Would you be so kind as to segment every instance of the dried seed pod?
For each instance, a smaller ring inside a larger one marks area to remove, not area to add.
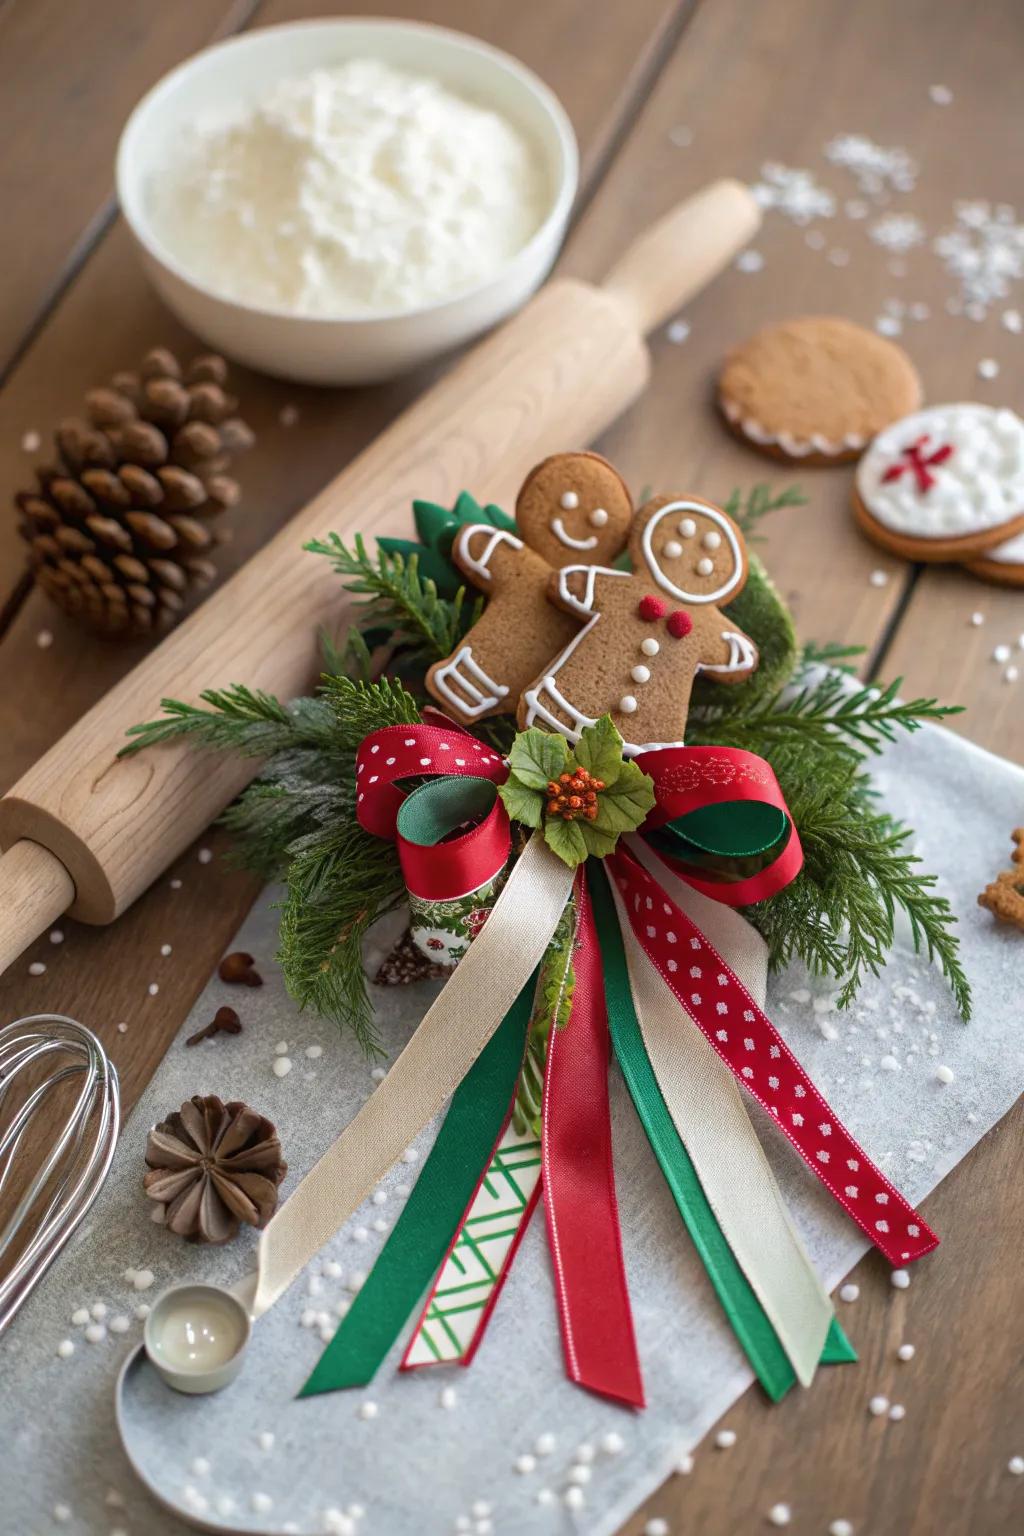
[[[175,355],[167,348],[157,347],[150,350],[144,357],[140,366],[140,375],[143,380],[149,380],[157,378],[166,378],[177,380],[181,378],[181,367]]]
[[[253,956],[245,952],[231,952],[223,958],[218,968],[218,974],[221,980],[228,984],[238,984],[256,987],[263,985],[262,978],[256,970]]]
[[[166,436],[154,423],[139,420],[125,424],[112,435],[113,444],[123,460],[133,462],[147,468],[153,469],[167,462],[170,451]]]
[[[173,429],[187,421],[189,413],[189,398],[187,390],[174,378],[150,378],[144,385],[142,409],[147,419],[157,422],[162,427]]]
[[[212,353],[195,357],[188,368],[186,376],[189,383],[210,382],[223,386],[226,382],[228,374],[227,365],[223,357]]]
[[[128,397],[111,388],[99,387],[88,392],[84,400],[89,420],[96,428],[116,427],[128,420],[134,419],[137,414],[136,407]]]
[[[164,491],[161,479],[140,465],[132,464],[122,464],[119,469],[118,476],[128,493],[130,504],[146,509],[160,505],[164,499]]]
[[[140,542],[149,550],[164,551],[175,548],[178,543],[178,536],[171,524],[153,513],[132,510],[125,515],[125,521]]]
[[[131,497],[127,488],[118,475],[110,470],[102,468],[90,468],[82,471],[80,477],[81,483],[98,502],[111,508],[126,509],[131,505]]]
[[[208,423],[199,421],[190,421],[175,434],[173,441],[175,455],[181,463],[192,466],[212,458],[221,452],[221,440],[219,431]]]
[[[207,487],[196,475],[177,465],[168,465],[161,468],[158,473],[160,486],[168,507],[173,510],[183,510],[201,507],[207,499]]]

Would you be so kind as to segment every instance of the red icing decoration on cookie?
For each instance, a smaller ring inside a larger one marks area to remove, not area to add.
[[[897,480],[908,470],[913,472],[920,495],[925,493],[935,484],[935,477],[930,471],[930,466],[939,465],[945,462],[952,456],[955,447],[951,444],[943,444],[926,458],[924,454],[925,447],[929,441],[929,435],[925,434],[921,437],[900,451],[905,462],[892,464],[881,478],[883,484]]]
[[[643,619],[649,621],[654,621],[661,618],[665,613],[667,605],[664,600],[654,595],[647,595],[642,597],[638,605],[639,616]]]
[[[667,621],[667,628],[670,635],[674,638],[680,639],[686,637],[691,631],[693,627],[693,620],[686,610],[677,610],[672,612]]]

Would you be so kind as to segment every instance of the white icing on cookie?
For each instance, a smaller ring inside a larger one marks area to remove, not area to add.
[[[660,650],[660,643],[652,637],[647,637],[641,641],[640,649],[642,653],[647,656],[656,656]]]
[[[777,446],[790,457],[799,458],[814,453],[825,455],[835,455],[850,450],[857,451],[864,447],[868,440],[863,434],[847,433],[839,441],[833,441],[820,434],[812,434],[807,438],[798,438],[785,431],[771,432],[754,419],[744,417],[740,406],[734,401],[726,399],[720,402],[725,415],[750,440],[762,446]]]
[[[712,574],[714,567],[713,561],[707,557],[702,557],[696,564],[696,571],[699,576],[707,576]]]
[[[608,522],[608,513],[606,509],[599,507],[593,510],[589,515],[588,520],[591,526],[599,528],[606,526]]]
[[[492,679],[473,657],[470,645],[463,645],[451,660],[432,674],[431,685],[448,703],[465,716],[475,718],[496,705],[508,694],[509,688]],[[458,685],[459,693],[452,687],[453,683]]]
[[[1001,564],[1015,565],[1024,564],[1024,534],[1020,534],[1015,537],[999,545],[992,549],[986,550],[981,558],[987,561],[995,561]]]
[[[632,680],[639,684],[645,684],[650,680],[651,674],[650,668],[642,664],[638,664],[631,669],[630,675]]]
[[[564,510],[575,510],[579,504],[579,498],[577,493],[571,490],[563,493],[560,498],[560,504]]]
[[[972,403],[956,403],[928,408],[900,420],[878,435],[858,466],[855,484],[866,511],[885,527],[901,535],[916,539],[965,537],[991,529],[1024,513],[1024,421],[1011,410]],[[931,484],[923,488],[910,451],[926,436],[916,453]],[[948,446],[953,451],[936,463],[930,460]],[[895,468],[901,471],[885,480]]]
[[[703,535],[701,542],[704,548],[713,551],[718,549],[721,544],[721,535],[716,531],[712,530]]]
[[[678,531],[685,538],[689,538],[694,536],[696,532],[696,523],[694,519],[687,517],[680,520]]]
[[[657,511],[644,528],[642,542],[644,557],[651,575],[660,588],[683,603],[692,604],[718,603],[740,584],[743,574],[743,558],[737,538],[728,520],[718,509],[691,501],[671,502]],[[652,537],[654,530],[664,517],[682,511],[693,511],[716,524],[724,537],[732,557],[732,566],[722,585],[710,593],[704,594],[691,593],[675,585],[661,569],[653,548]]]
[[[678,558],[682,553],[682,546],[678,541],[670,540],[663,547],[663,555],[668,558],[673,559]]]
[[[566,547],[577,550],[588,550],[597,546],[599,540],[595,534],[584,539],[577,539],[568,533],[561,518],[555,518],[550,525],[555,537]]]
[[[457,546],[459,560],[477,575],[481,582],[486,586],[490,581],[489,563],[498,544],[507,543],[513,550],[520,551],[524,546],[522,540],[505,530],[495,529],[490,524],[466,525],[459,534]],[[487,536],[482,552],[475,557],[470,550],[470,542],[477,535],[482,533]]]

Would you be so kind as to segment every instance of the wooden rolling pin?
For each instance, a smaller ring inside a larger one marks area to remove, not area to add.
[[[528,470],[544,455],[590,443],[638,396],[648,379],[649,361],[643,338],[711,280],[752,236],[761,218],[757,206],[741,184],[721,180],[676,207],[632,244],[601,286],[557,278],[401,416],[231,579],[57,742],[0,802],[0,971],[65,910],[87,923],[109,923],[149,886],[254,775],[257,764],[172,744],[118,761],[128,726],[155,717],[164,695],[195,701],[203,689],[240,681],[287,698],[306,690],[315,670],[317,628],[343,617],[338,580],[326,561],[304,554],[303,542],[327,532],[400,533],[413,497],[449,504],[463,487],[485,500],[511,500]]]

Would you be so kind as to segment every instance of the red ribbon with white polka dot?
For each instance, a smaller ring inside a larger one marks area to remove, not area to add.
[[[409,789],[400,787],[400,783],[438,775],[473,776],[503,784],[509,773],[502,755],[453,724],[443,727],[425,724],[386,726],[368,735],[359,746],[356,759],[357,821],[367,832],[390,841],[395,841],[397,816]]]
[[[868,1157],[832,1111],[777,1030],[721,955],[635,858],[621,847],[606,861],[622,895],[633,932],[672,993],[740,1083],[775,1120],[814,1173],[883,1254],[894,1264],[905,1264],[923,1256],[938,1246],[939,1237]]]

